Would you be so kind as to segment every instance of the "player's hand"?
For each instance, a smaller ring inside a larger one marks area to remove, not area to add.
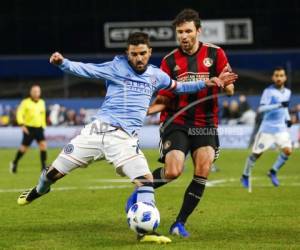
[[[209,79],[210,80],[205,81],[206,86],[209,87],[217,86],[221,88],[224,88],[224,85],[222,81],[217,77],[213,77]]]
[[[224,87],[230,84],[232,84],[238,79],[238,75],[232,72],[230,67],[229,66],[225,66],[227,67],[224,67],[222,71],[218,77],[222,82],[224,86]]]
[[[286,123],[287,127],[291,127],[292,125],[292,124],[291,120],[287,120]]]
[[[288,107],[289,106],[289,102],[287,101],[283,102],[281,102],[282,107]]]
[[[29,135],[29,131],[27,127],[26,126],[22,126],[21,128],[24,133],[28,135]]]
[[[56,52],[52,54],[49,61],[50,61],[51,64],[58,66],[62,64],[64,57],[58,52]]]

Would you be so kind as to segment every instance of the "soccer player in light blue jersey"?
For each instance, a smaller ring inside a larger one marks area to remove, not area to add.
[[[153,178],[143,153],[139,148],[137,134],[143,123],[153,93],[160,89],[169,89],[177,93],[196,92],[209,86],[222,86],[233,83],[238,76],[233,73],[223,71],[218,78],[215,77],[206,81],[197,81],[188,83],[176,82],[158,68],[148,63],[152,52],[149,43],[149,37],[144,33],[138,32],[130,35],[128,41],[127,56],[117,56],[111,61],[100,64],[83,63],[70,61],[57,52],[50,57],[50,62],[65,72],[82,77],[106,80],[107,91],[104,102],[95,116],[95,120],[83,128],[80,134],[73,139],[67,144],[59,155],[50,166],[48,170],[43,172],[36,187],[22,193],[18,200],[18,205],[25,205],[50,191],[50,187],[54,182],[63,177],[71,171],[77,168],[86,166],[94,160],[104,159],[113,164],[118,174],[129,177],[136,186],[137,192],[137,202],[147,202],[155,205],[153,182]],[[141,231],[137,240],[150,242],[169,243],[170,239],[156,233],[145,234]]]
[[[268,173],[269,178],[274,186],[279,186],[279,181],[276,174],[285,163],[292,152],[292,146],[290,136],[287,127],[291,127],[291,121],[288,110],[288,106],[292,92],[284,86],[287,79],[285,69],[281,67],[274,68],[274,70],[272,78],[273,84],[264,90],[262,95],[258,112],[263,113],[263,119],[255,139],[252,150],[252,154],[247,159],[245,165],[244,172],[241,178],[241,183],[245,188],[249,188],[249,178],[251,171],[251,169],[254,165],[256,161],[262,154],[265,151],[275,144],[281,149],[281,151],[276,161]]]

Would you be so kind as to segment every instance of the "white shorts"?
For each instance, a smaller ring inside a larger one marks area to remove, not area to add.
[[[268,149],[274,144],[280,148],[285,148],[287,147],[292,148],[292,145],[290,135],[288,132],[283,132],[272,134],[268,133],[258,132],[255,138],[254,144],[253,145],[252,152],[256,154],[260,154]]]
[[[111,126],[98,120],[96,120],[87,125],[82,129],[80,134],[70,141],[70,143],[66,145],[52,165],[54,167],[63,174],[67,174],[74,169],[81,167],[85,167],[93,161],[100,160],[105,158],[108,162],[113,164],[117,170],[117,173],[123,175],[122,167],[130,162],[140,165],[135,167],[130,167],[131,172],[125,171],[127,176],[132,180],[139,176],[145,175],[151,173],[149,169],[148,164],[143,153],[139,148],[137,137],[130,136],[122,130]]]

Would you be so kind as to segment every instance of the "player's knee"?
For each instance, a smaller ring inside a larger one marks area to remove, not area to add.
[[[50,167],[47,172],[46,175],[47,179],[53,182],[54,182],[63,177],[64,175],[61,173],[55,168],[54,167]]]
[[[172,167],[170,168],[166,168],[165,171],[165,179],[172,179],[170,180],[178,178],[181,174],[182,172],[181,168]]]
[[[282,150],[285,155],[290,156],[292,153],[292,149],[290,148],[283,148],[283,150]]]
[[[24,153],[28,150],[28,146],[24,145],[21,145],[20,149],[19,150],[23,153]]]
[[[152,182],[153,182],[153,177],[151,172],[148,166],[148,164],[145,158],[141,156],[133,159],[125,163],[123,166],[119,167],[116,169],[117,173],[121,175],[121,176],[125,176],[129,177],[132,181],[136,182],[140,176]]]
[[[183,155],[185,154],[180,151],[178,152],[177,150],[173,152],[169,152],[166,157],[165,166],[165,178],[168,179],[175,179],[180,176],[183,170],[184,160],[185,156]]]
[[[206,161],[208,162],[205,162],[199,165],[198,163],[195,167],[194,174],[198,176],[208,177],[208,175],[209,175],[212,164],[212,162],[210,161]]]
[[[47,145],[45,141],[41,141],[39,144],[39,148],[41,151],[45,151],[47,149]]]

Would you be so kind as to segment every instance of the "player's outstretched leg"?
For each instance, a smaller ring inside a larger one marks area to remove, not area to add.
[[[139,176],[141,177],[137,177],[134,181],[137,185],[135,189],[128,199],[127,201],[126,208],[126,214],[128,211],[132,206],[133,205],[138,202],[146,202],[155,205],[154,191],[153,184],[152,180],[148,179],[143,176]],[[148,232],[150,233],[142,234],[137,234],[137,240],[140,242],[152,242],[160,244],[164,244],[169,243],[172,241],[167,237],[162,235],[156,232]]]
[[[30,203],[34,200],[38,198],[43,195],[37,192],[36,187],[34,187],[34,188],[26,190],[20,195],[17,201],[18,204],[21,205],[26,205]],[[50,191],[50,187],[45,194],[48,193]]]
[[[122,170],[125,175],[129,177],[136,186],[134,191],[128,199],[126,206],[126,213],[130,209],[132,205],[138,202],[144,202],[149,203],[155,205],[155,201],[153,183],[153,177],[148,167],[147,160],[143,157],[138,157],[128,162],[123,165]],[[150,232],[146,234],[138,234],[136,239],[140,242],[149,242],[162,244],[166,243],[170,243],[172,241],[168,237],[161,235],[156,232]]]
[[[242,175],[240,180],[243,187],[245,188],[249,188],[249,178],[251,171],[251,170],[254,166],[255,163],[259,156],[256,154],[251,154],[247,159],[245,165],[243,175]]]
[[[50,186],[57,180],[63,177],[65,175],[63,175],[54,168],[52,167],[47,170],[44,170],[41,174],[38,185],[35,187],[31,189],[25,191],[21,194],[17,200],[18,205],[26,205],[30,203],[34,200],[49,192],[50,190]]]

